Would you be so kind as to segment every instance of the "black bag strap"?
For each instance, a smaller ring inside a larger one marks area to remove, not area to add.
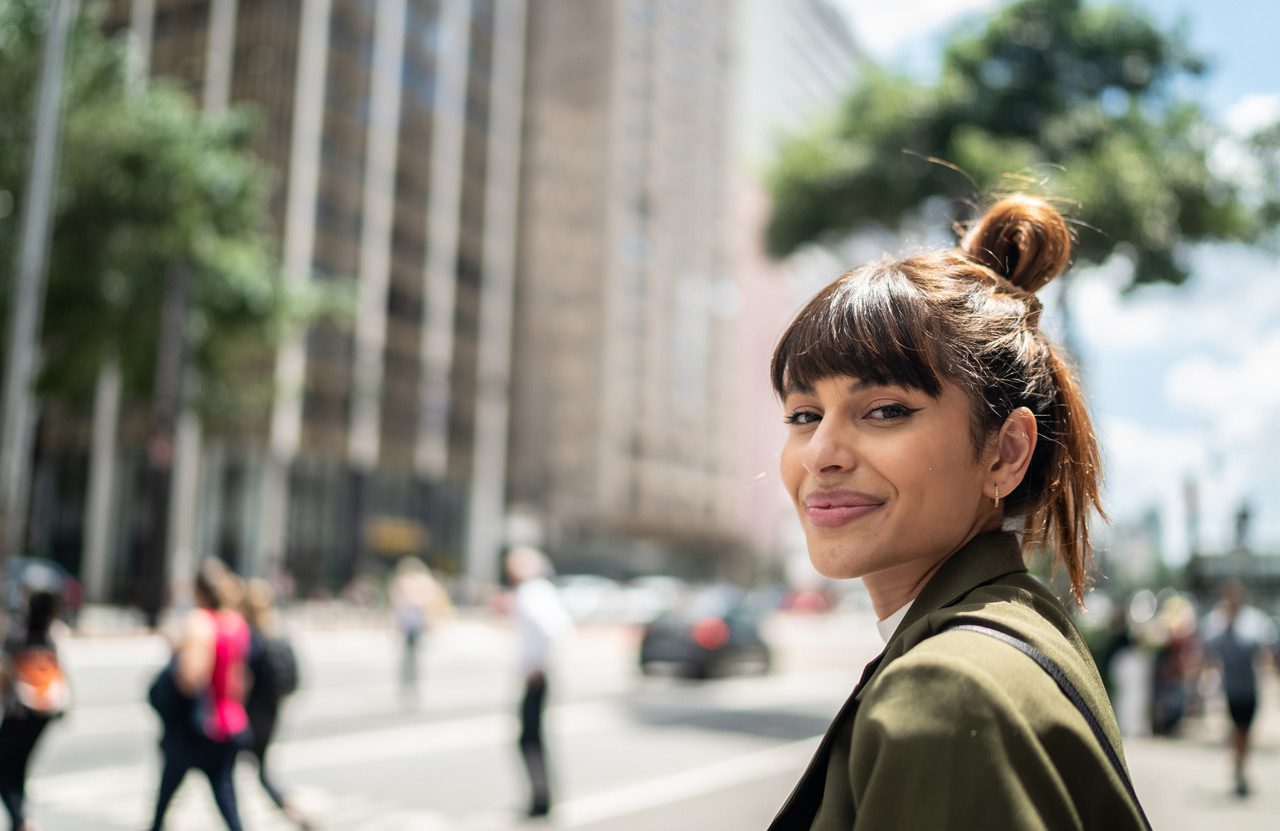
[[[1131,781],[1115,749],[1103,731],[1096,717],[1077,689],[1057,664],[1045,654],[1021,638],[998,629],[973,623],[958,623],[939,631],[963,630],[975,632],[992,637],[1013,647],[1029,657],[1048,674],[1085,719],[1116,774],[1123,784],[1141,819],[1144,828],[1151,831],[1151,825],[1138,799]]]

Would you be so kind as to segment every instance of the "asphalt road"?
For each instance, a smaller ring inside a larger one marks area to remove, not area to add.
[[[780,656],[774,674],[698,683],[640,676],[635,668],[635,631],[624,627],[586,627],[564,648],[552,683],[548,730],[558,801],[551,827],[571,829],[763,828],[783,800],[846,691],[850,676],[848,628],[828,619],[800,623],[814,634]],[[422,648],[423,680],[416,698],[405,698],[397,684],[399,645],[390,629],[311,622],[294,630],[302,664],[304,688],[289,701],[272,761],[278,775],[321,828],[400,830],[521,828],[519,810],[525,801],[523,776],[514,745],[519,688],[513,635],[501,620],[460,617],[438,629]],[[34,763],[30,813],[46,831],[146,828],[158,777],[157,720],[143,702],[147,682],[168,655],[164,641],[155,636],[119,635],[75,638],[66,654],[78,698],[73,713],[51,727]],[[220,828],[205,781],[193,773],[177,795],[167,827],[174,829]],[[237,777],[242,811],[249,829],[291,828],[264,796],[250,763],[242,763]],[[775,639],[797,640],[794,622],[774,626]],[[875,652],[875,641],[860,637],[860,651]]]
[[[776,619],[768,634],[778,650],[773,674],[700,683],[641,677],[635,669],[635,632],[625,627],[586,627],[563,651],[553,683],[548,729],[558,800],[551,822],[521,822],[525,783],[514,746],[518,689],[513,635],[501,619],[461,616],[441,626],[423,647],[423,682],[416,699],[404,698],[397,685],[398,644],[390,628],[328,614],[294,622],[293,631],[302,662],[303,687],[287,706],[273,761],[278,776],[322,828],[361,831],[492,831],[543,827],[597,831],[762,829],[788,792],[863,664],[879,647],[871,620],[852,615]],[[30,794],[32,815],[45,831],[108,831],[147,828],[158,775],[157,720],[143,702],[147,682],[168,655],[163,639],[135,633],[74,638],[67,654],[77,694],[75,711],[51,728],[35,759]],[[1246,801],[1230,796],[1222,708],[1213,706],[1178,739],[1130,738],[1125,747],[1138,791],[1157,829],[1272,829],[1280,827],[1280,697],[1273,682],[1261,709],[1253,767],[1254,794]],[[193,774],[178,793],[166,827],[177,831],[221,828],[205,782]],[[237,775],[242,812],[248,829],[291,828],[259,788],[252,764],[242,763]]]

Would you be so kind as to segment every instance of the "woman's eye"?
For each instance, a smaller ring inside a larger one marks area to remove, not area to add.
[[[894,403],[880,406],[873,409],[868,413],[868,418],[875,420],[894,420],[906,418],[919,411],[919,408],[911,408],[899,403]]]
[[[816,413],[809,411],[794,411],[785,416],[784,422],[790,425],[806,425],[815,423],[820,420],[820,416]]]

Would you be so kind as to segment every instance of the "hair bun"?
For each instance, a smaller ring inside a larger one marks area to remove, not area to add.
[[[1071,255],[1071,231],[1061,213],[1044,199],[1017,194],[999,200],[976,221],[962,239],[960,246],[963,251],[1025,291],[1034,293],[1065,270]]]

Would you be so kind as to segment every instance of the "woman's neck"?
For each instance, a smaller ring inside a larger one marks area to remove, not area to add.
[[[932,558],[920,558],[862,577],[877,617],[882,621],[915,599],[945,562],[981,534],[1000,529],[1000,523],[983,522],[971,529],[962,542],[940,556]]]

